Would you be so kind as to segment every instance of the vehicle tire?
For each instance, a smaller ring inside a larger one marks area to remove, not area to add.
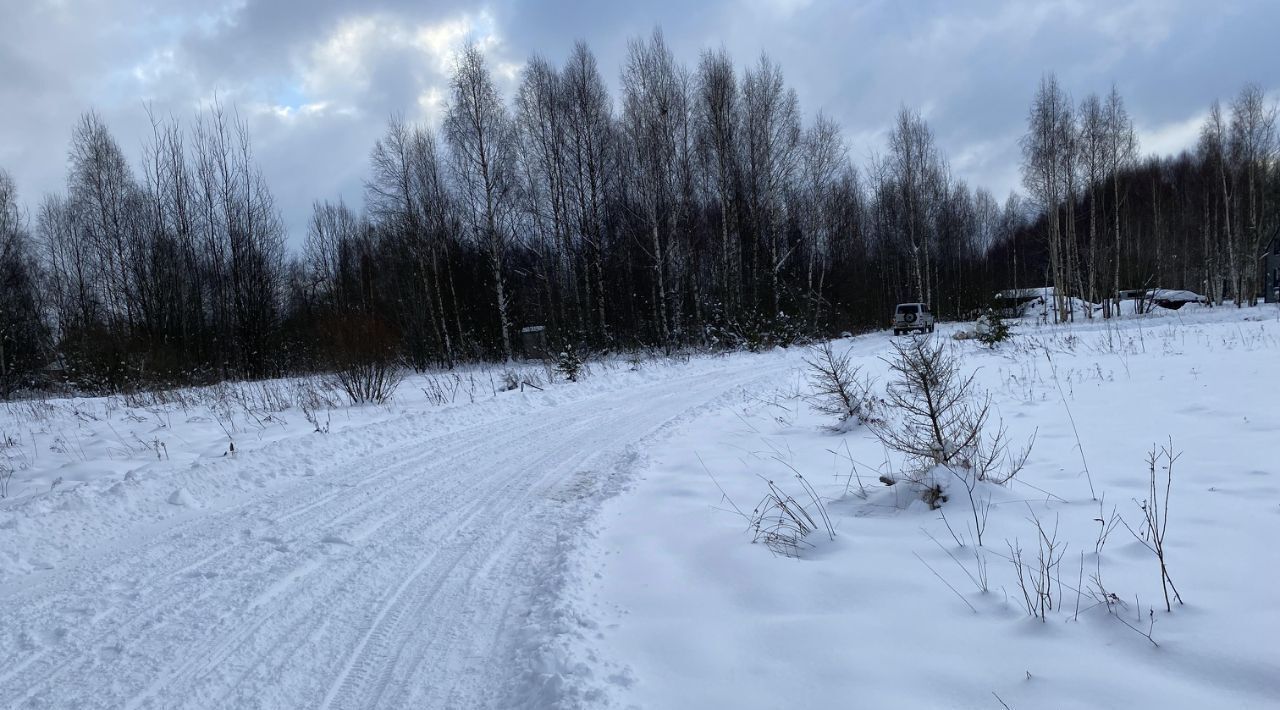
[[[932,324],[928,326],[927,332],[929,333],[933,333],[934,331],[934,324],[933,326]]]
[[[916,314],[910,313],[904,313],[903,316],[903,320],[908,323],[913,323],[916,319]]]

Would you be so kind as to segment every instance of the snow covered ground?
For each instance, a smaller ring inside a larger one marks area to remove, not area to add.
[[[561,621],[554,603],[565,555],[588,513],[641,460],[646,441],[740,386],[775,378],[788,360],[738,355],[714,360],[596,364],[592,378],[577,384],[542,382],[543,390],[495,392],[487,380],[443,407],[431,401],[421,377],[404,383],[401,400],[387,408],[344,409],[317,417],[330,431],[321,434],[282,393],[274,406],[227,404],[221,395],[191,394],[185,406],[132,407],[117,399],[14,405],[5,416],[13,441],[5,453],[21,467],[10,484],[15,496],[0,503],[0,707],[225,707],[314,708],[547,706],[560,697],[556,656],[541,649]]]
[[[584,625],[565,645],[583,665],[583,684],[601,693],[596,706],[666,708],[912,707],[917,708],[1280,708],[1280,551],[1280,312],[1274,309],[1187,308],[1109,324],[1082,322],[1070,328],[1019,326],[1014,341],[990,351],[972,341],[956,342],[967,370],[976,370],[1016,443],[1039,429],[1028,465],[1009,488],[995,489],[982,548],[975,546],[963,489],[938,511],[876,477],[899,464],[864,427],[839,435],[805,403],[805,380],[794,371],[765,389],[742,393],[728,406],[696,421],[651,451],[651,465],[626,493],[605,503],[589,543],[573,556],[576,573],[565,606],[579,610]],[[734,505],[749,512],[766,492],[764,476],[804,501],[792,470],[802,472],[824,498],[836,530],[834,542],[815,532],[815,547],[799,560],[776,557],[752,539]],[[1145,455],[1170,441],[1177,452],[1166,537],[1169,572],[1186,603],[1165,612],[1155,557],[1120,524],[1096,555],[1100,524],[1114,513],[1139,530],[1148,483]],[[1036,517],[1064,549],[1057,605],[1043,623],[1028,616],[1011,561],[1009,541],[1034,560],[1038,550]],[[878,333],[841,342],[883,387],[889,335]],[[1089,594],[1099,570],[1106,589],[1118,597],[1113,616]],[[1151,635],[1157,646],[1116,617]]]
[[[1015,340],[994,350],[949,339],[989,391],[1015,442],[1037,431],[1034,453],[1014,484],[990,490],[992,505],[981,549],[964,526],[969,507],[953,497],[939,512],[876,478],[902,465],[863,428],[833,434],[807,403],[802,349],[692,359],[595,362],[582,383],[555,381],[535,367],[523,374],[541,386],[502,392],[500,369],[408,379],[388,407],[346,407],[331,389],[308,380],[236,385],[147,397],[16,402],[0,408],[0,478],[12,471],[0,509],[0,707],[94,708],[685,707],[1268,707],[1280,702],[1280,596],[1274,594],[1280,521],[1279,310],[1188,307],[1109,323],[1017,327]],[[792,469],[802,472],[823,498],[837,533],[795,559],[776,557],[752,539],[731,503],[748,510],[766,493],[764,476],[801,498]],[[1157,565],[1146,548],[1120,526],[1097,555],[1098,519],[1117,513],[1136,528],[1147,485],[1146,452],[1171,440],[1177,451],[1167,537],[1169,570],[1186,603],[1165,613]],[[1036,554],[1035,518],[1055,526],[1065,552],[1057,605],[1042,623],[1025,612],[1005,541]],[[890,335],[876,333],[836,343],[882,385]],[[1111,613],[1089,597],[1090,577],[1098,572],[1118,598]]]

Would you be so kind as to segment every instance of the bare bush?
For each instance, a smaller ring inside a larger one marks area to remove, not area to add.
[[[44,399],[29,399],[5,402],[4,407],[7,413],[19,421],[39,422],[43,423],[49,420],[59,412],[60,408],[56,405]]]
[[[1171,611],[1171,597],[1181,605],[1183,602],[1169,574],[1167,566],[1165,541],[1168,519],[1168,507],[1174,464],[1181,455],[1175,452],[1171,440],[1167,446],[1152,448],[1147,457],[1149,476],[1148,498],[1139,503],[1144,519],[1141,528],[1137,531],[1125,524],[1134,538],[1150,550],[1158,561],[1162,587],[1167,611]],[[1163,495],[1160,495],[1157,468],[1164,470]]]
[[[0,435],[0,499],[7,498],[10,494],[10,486],[16,471],[28,468],[31,464],[32,459],[21,445],[20,439],[14,438],[5,433]]]
[[[829,341],[816,347],[805,361],[808,368],[808,378],[812,391],[809,400],[814,410],[822,414],[837,417],[839,423],[831,428],[838,431],[844,430],[854,423],[867,424],[877,420],[879,410],[883,403],[871,393],[871,382],[868,378],[860,376],[861,368],[853,365],[847,352],[837,354]]]
[[[339,406],[339,395],[325,378],[317,377],[306,377],[298,379],[292,383],[292,391],[294,404],[305,412],[314,412],[324,409],[333,409]]]
[[[401,369],[397,363],[380,360],[352,362],[342,367],[335,373],[338,383],[353,404],[383,404],[391,398],[403,377]]]
[[[328,433],[331,426],[331,415],[329,410],[337,408],[340,404],[338,392],[335,388],[335,382],[328,378],[314,377],[299,378],[290,383],[289,389],[293,403],[302,413],[306,421],[312,425],[314,433]]]
[[[1058,541],[1058,530],[1056,520],[1052,531],[1046,531],[1040,519],[1033,514],[1031,520],[1035,526],[1037,535],[1037,553],[1035,559],[1025,558],[1019,541],[1007,542],[1010,553],[1010,561],[1014,565],[1018,584],[1023,597],[1025,608],[1028,614],[1045,622],[1048,613],[1061,603],[1062,587],[1060,576],[1061,562],[1066,553],[1067,545]]]
[[[333,319],[328,330],[330,350],[337,382],[353,404],[383,404],[392,397],[404,376],[396,349],[397,336],[391,329],[377,319],[359,314],[350,314]]]
[[[462,379],[455,372],[447,375],[429,376],[425,379],[425,385],[421,388],[429,403],[441,406],[455,402],[457,393],[461,387]]]

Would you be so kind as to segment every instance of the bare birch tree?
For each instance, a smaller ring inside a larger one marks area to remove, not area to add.
[[[517,192],[519,188],[516,164],[515,136],[511,120],[494,84],[480,49],[474,45],[467,45],[458,56],[452,80],[452,99],[445,121],[445,130],[452,153],[455,180],[470,230],[487,255],[495,296],[502,355],[509,361],[512,357],[509,305],[505,282],[505,266],[510,246],[515,239],[513,231]]]

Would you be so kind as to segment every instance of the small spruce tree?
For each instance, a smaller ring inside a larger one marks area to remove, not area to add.
[[[1010,330],[1008,325],[996,310],[991,310],[979,317],[975,331],[976,338],[983,344],[993,348],[999,343],[1008,339],[1010,335]]]
[[[570,382],[577,382],[581,376],[583,364],[581,359],[575,351],[572,345],[566,345],[565,349],[560,353],[557,363],[557,370],[567,378]]]

